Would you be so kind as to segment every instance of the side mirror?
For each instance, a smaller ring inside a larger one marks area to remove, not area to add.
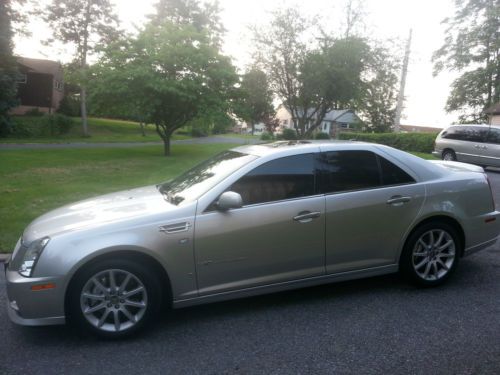
[[[240,208],[243,206],[243,203],[241,195],[235,192],[229,191],[222,193],[218,200],[216,206],[218,210],[222,211],[226,211],[231,209]]]

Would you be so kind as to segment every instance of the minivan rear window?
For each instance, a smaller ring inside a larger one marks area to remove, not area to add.
[[[441,136],[442,138],[446,139],[450,139],[468,141],[482,143],[480,142],[485,142],[488,133],[488,129],[486,128],[475,126],[452,126],[444,131]]]

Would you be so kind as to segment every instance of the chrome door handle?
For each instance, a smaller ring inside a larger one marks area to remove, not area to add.
[[[399,206],[410,201],[411,201],[411,197],[405,196],[394,196],[389,199],[388,199],[386,203],[389,204],[397,206]]]
[[[306,223],[311,221],[316,218],[320,217],[321,213],[320,212],[316,212],[302,211],[297,216],[293,217],[293,220],[296,221],[303,223]]]

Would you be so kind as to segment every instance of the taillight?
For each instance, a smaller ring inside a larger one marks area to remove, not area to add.
[[[490,191],[490,195],[492,200],[493,210],[495,210],[495,202],[492,187],[488,176],[485,172],[484,175],[488,184]]]

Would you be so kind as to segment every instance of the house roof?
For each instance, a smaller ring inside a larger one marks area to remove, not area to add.
[[[60,63],[55,61],[42,59],[38,59],[22,57],[18,56],[16,59],[19,64],[27,68],[31,71],[38,73],[42,73],[49,74],[56,76],[60,72],[62,68]]]
[[[414,132],[431,133],[435,133],[439,132],[443,130],[443,128],[427,126],[413,125],[405,125],[401,124],[400,127],[401,130],[409,132]]]
[[[495,115],[496,115],[500,114],[500,102],[499,102],[489,108],[485,111],[486,114]]]
[[[341,122],[353,122],[357,120],[358,118],[354,111],[350,109],[340,109],[338,110],[332,110],[326,113],[326,114],[323,120],[328,121],[332,121],[332,122],[336,121]],[[312,114],[313,110],[314,109],[309,109],[307,112],[308,117]],[[292,112],[287,108],[289,107],[284,106],[284,109],[285,107],[290,114]],[[348,114],[352,115],[347,117],[349,118],[343,118]],[[303,113],[299,112],[299,116],[303,115],[301,114]]]

